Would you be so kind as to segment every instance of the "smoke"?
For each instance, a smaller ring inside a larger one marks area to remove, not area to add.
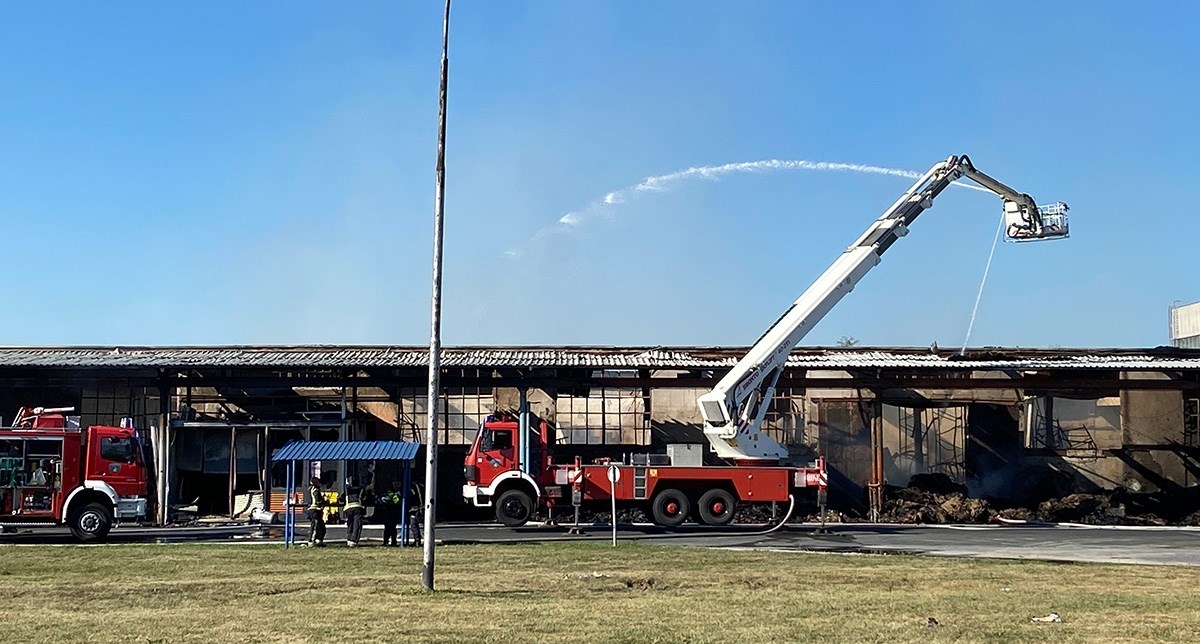
[[[669,191],[677,184],[697,179],[717,180],[729,174],[755,173],[800,170],[840,172],[851,172],[892,176],[910,179],[919,179],[923,174],[914,171],[861,164],[818,161],[769,159],[690,168],[672,173],[647,177],[636,184],[608,192],[585,207],[562,215],[555,224],[541,229],[529,240],[528,245],[555,234],[566,233],[608,213],[615,207],[637,198],[646,193],[659,193]],[[503,256],[510,259],[518,259],[526,253],[523,249],[512,249],[504,251]],[[957,186],[988,192],[985,188],[956,182]]]

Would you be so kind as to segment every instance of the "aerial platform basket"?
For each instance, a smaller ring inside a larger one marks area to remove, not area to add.
[[[1062,239],[1069,237],[1068,204],[1061,202],[1037,206],[1037,212],[1030,212],[1030,209],[1015,202],[1006,200],[1004,205],[1005,223],[1005,236],[1007,241],[1020,242]]]

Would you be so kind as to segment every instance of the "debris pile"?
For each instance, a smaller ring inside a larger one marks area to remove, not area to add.
[[[1106,495],[1077,493],[1058,498],[1047,500],[1038,505],[1034,514],[1037,520],[1055,523],[1071,522],[1076,523],[1105,524],[1112,523],[1124,516],[1120,506],[1114,506]]]
[[[888,523],[911,524],[985,524],[1000,521],[1020,521],[1034,523],[1080,523],[1098,525],[1161,526],[1171,525],[1200,526],[1200,486],[1150,492],[1133,492],[1125,489],[1088,493],[1073,492],[1060,481],[1041,482],[1026,491],[1037,490],[1022,501],[989,497],[977,498],[969,496],[965,486],[955,482],[946,474],[932,473],[912,475],[908,487],[885,486],[883,510],[879,520]],[[751,525],[771,524],[782,518],[787,509],[787,504],[778,503],[773,511],[770,503],[738,504],[734,519],[734,524]],[[618,509],[618,523],[625,524],[651,522],[646,512],[637,508]],[[581,524],[609,525],[610,512],[585,508],[581,513]],[[866,520],[859,512],[846,513],[830,509],[825,516],[826,523],[845,523]],[[806,506],[793,513],[790,522],[819,522],[821,518],[812,507]],[[559,506],[554,516],[562,526],[573,522],[573,508]]]
[[[580,525],[611,525],[611,511],[595,510],[584,506],[580,512]],[[617,524],[649,523],[650,519],[642,509],[636,508],[617,508]],[[559,525],[571,525],[574,521],[574,510],[572,506],[560,506],[555,509],[554,518]],[[545,519],[540,514],[538,518]]]
[[[737,504],[734,515],[734,523],[743,524],[763,524],[770,523],[781,518],[787,510],[787,504],[777,504],[775,511],[775,515],[773,518],[771,504],[767,503],[757,503],[753,504]]]
[[[1095,493],[1071,493],[1020,503],[998,499],[968,498],[965,487],[941,474],[914,475],[907,488],[887,487],[881,519],[886,522],[903,523],[987,523],[999,520],[1055,523],[1082,523],[1096,525],[1132,525],[1137,526],[1200,525],[1200,486],[1153,492],[1132,492],[1124,489]]]
[[[1123,489],[1102,493],[1076,493],[1043,501],[1033,509],[1013,508],[1003,510],[998,513],[999,518],[1034,521],[1083,523],[1098,525],[1132,525],[1137,526],[1200,525],[1200,487],[1189,487],[1171,491],[1133,492]]]
[[[955,483],[945,474],[919,474],[912,477],[907,488],[885,487],[885,501],[880,520],[895,523],[985,523],[991,520],[994,513],[986,500],[967,497],[965,486]]]

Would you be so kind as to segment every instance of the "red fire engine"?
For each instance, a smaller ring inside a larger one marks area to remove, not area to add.
[[[1038,207],[1029,195],[1018,192],[976,169],[967,156],[953,156],[933,166],[824,271],[711,390],[697,399],[705,434],[714,455],[728,465],[703,466],[699,445],[669,445],[666,455],[646,455],[625,463],[555,465],[549,457],[550,430],[544,422],[536,429],[525,404],[517,422],[490,419],[483,424],[465,461],[464,499],[477,506],[493,506],[498,520],[508,526],[522,525],[530,518],[536,505],[552,507],[571,490],[572,502],[609,501],[644,507],[656,523],[674,527],[688,519],[694,506],[696,519],[708,525],[723,525],[732,520],[736,503],[787,501],[798,488],[817,488],[819,499],[827,482],[824,460],[801,466],[786,466],[790,451],[762,430],[762,423],[793,348],[845,294],[849,293],[944,189],[963,177],[971,180],[1002,198],[1006,237],[1016,242],[1067,238],[1066,203]],[[713,312],[730,304],[727,292],[715,295]]]
[[[715,466],[702,464],[701,444],[668,444],[666,454],[631,455],[627,464],[601,459],[594,463],[554,464],[550,455],[553,429],[543,420],[535,431],[521,431],[521,423],[513,419],[488,417],[466,458],[464,496],[478,506],[493,505],[498,522],[511,527],[521,526],[532,517],[536,503],[552,508],[572,505],[608,507],[615,495],[619,508],[643,508],[657,525],[676,527],[691,517],[707,525],[721,526],[732,522],[738,503],[788,502],[797,488],[824,489],[825,475],[823,459],[807,467],[768,465],[742,466]],[[531,444],[523,449],[521,435],[531,436]],[[519,466],[522,461],[533,464],[529,471]]]
[[[75,537],[83,541],[102,541],[116,521],[142,518],[146,515],[147,469],[135,429],[123,427],[93,426],[81,431],[77,416],[67,416],[72,408],[23,408],[10,427],[0,429],[0,524],[6,528],[35,526],[68,525]]]

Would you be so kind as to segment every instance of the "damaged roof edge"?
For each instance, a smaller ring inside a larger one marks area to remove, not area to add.
[[[428,365],[426,346],[378,345],[323,345],[135,346],[0,347],[0,368],[299,368],[408,368]],[[1200,350],[1169,347],[1093,349],[994,347],[972,348],[964,352],[906,347],[799,347],[792,352],[788,365],[798,368],[823,369],[905,368],[944,370],[1019,369],[1200,370]],[[746,347],[648,346],[445,346],[442,365],[449,367],[516,367],[626,369],[686,369],[731,367],[746,351]]]

